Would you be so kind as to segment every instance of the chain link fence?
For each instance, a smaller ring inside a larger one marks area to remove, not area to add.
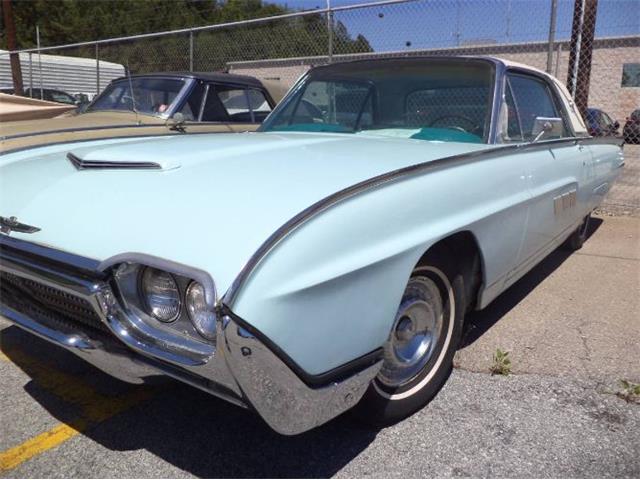
[[[592,135],[622,134],[629,143],[640,143],[640,8],[636,0],[391,0],[352,5],[342,4],[284,15],[204,27],[23,51],[20,56],[24,85],[37,95],[39,90],[58,89],[92,97],[103,89],[109,81],[128,72],[133,74],[168,71],[226,71],[279,81],[289,86],[311,66],[360,58],[406,55],[492,55],[527,64],[547,71],[564,81],[584,115]],[[11,86],[9,55],[4,51],[0,55],[0,86]]]

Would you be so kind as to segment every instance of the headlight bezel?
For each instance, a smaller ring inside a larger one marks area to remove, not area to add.
[[[152,331],[157,329],[157,334],[161,336],[167,333],[201,343],[209,344],[215,346],[217,338],[217,325],[219,317],[216,289],[212,279],[206,272],[145,255],[134,257],[127,257],[121,256],[107,267],[111,272],[113,286],[120,304],[130,317],[134,324],[144,325]],[[178,315],[168,322],[158,318],[152,314],[146,299],[142,285],[142,278],[145,270],[150,268],[159,270],[171,276],[178,289],[180,301],[180,306]],[[201,332],[192,320],[187,307],[187,298],[186,293],[192,282],[198,282],[204,290],[203,304],[211,312],[213,319],[208,330]]]

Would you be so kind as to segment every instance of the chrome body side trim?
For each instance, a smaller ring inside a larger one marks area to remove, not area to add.
[[[109,275],[110,267],[123,260],[115,257],[105,263],[107,270],[90,272],[59,261],[68,254],[53,255],[54,249],[31,249],[28,242],[12,239],[11,245],[0,235],[0,271],[34,281],[81,298],[90,304],[108,328],[106,332],[91,330],[64,319],[56,320],[55,314],[23,313],[0,301],[0,316],[17,326],[73,353],[112,376],[131,383],[143,383],[162,375],[168,375],[238,405],[255,409],[272,429],[286,435],[294,435],[316,427],[341,414],[359,401],[380,368],[381,360],[377,357],[360,364],[357,369],[318,386],[309,386],[271,347],[245,328],[242,322],[231,314],[221,316],[217,324],[217,347],[161,332],[137,318],[122,307]],[[149,257],[140,255],[135,259],[148,261]],[[164,263],[155,260],[154,265],[162,267]]]
[[[569,137],[558,139],[544,140],[534,143],[502,144],[489,148],[421,163],[389,172],[369,179],[353,185],[326,197],[297,214],[272,234],[256,251],[244,266],[227,291],[221,301],[226,305],[232,308],[240,290],[245,281],[262,260],[287,236],[304,224],[326,210],[350,198],[363,193],[414,175],[418,175],[445,168],[451,168],[478,161],[516,153],[550,149],[564,145],[587,144],[622,144],[622,140],[612,137],[585,138],[581,137]]]

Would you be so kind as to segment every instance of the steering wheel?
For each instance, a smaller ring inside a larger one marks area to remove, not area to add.
[[[449,115],[444,115],[437,118],[430,123],[429,127],[437,126],[438,123],[444,123],[441,127],[457,130],[466,133],[470,133],[478,128],[478,125],[474,121],[467,117],[461,115],[453,114],[447,114]],[[444,122],[444,120],[448,120],[450,119],[454,119],[454,122]],[[462,126],[459,121],[459,120],[462,120]],[[465,128],[465,123],[466,125],[469,128]]]
[[[314,119],[320,119],[324,122],[325,117],[323,111],[308,100],[302,99],[299,103],[303,104],[307,114]],[[296,112],[296,117],[298,114]]]

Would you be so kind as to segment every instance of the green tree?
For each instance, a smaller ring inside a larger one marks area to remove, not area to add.
[[[42,46],[65,44],[169,30],[180,29],[279,15],[290,12],[286,8],[258,0],[44,0],[12,0],[18,46],[23,49],[36,47],[35,25],[39,25]],[[230,61],[326,55],[329,37],[326,16],[319,14],[310,14],[300,17],[259,23],[251,25],[195,33],[194,38],[194,68],[202,70],[221,69]],[[132,72],[183,70],[189,67],[189,35],[183,34],[131,41],[102,44],[100,48],[100,58],[128,66]],[[372,52],[370,44],[361,34],[353,40],[344,24],[333,22],[334,53]],[[93,46],[52,52],[63,55],[90,57],[96,55]],[[6,39],[0,36],[0,48],[6,48]]]

